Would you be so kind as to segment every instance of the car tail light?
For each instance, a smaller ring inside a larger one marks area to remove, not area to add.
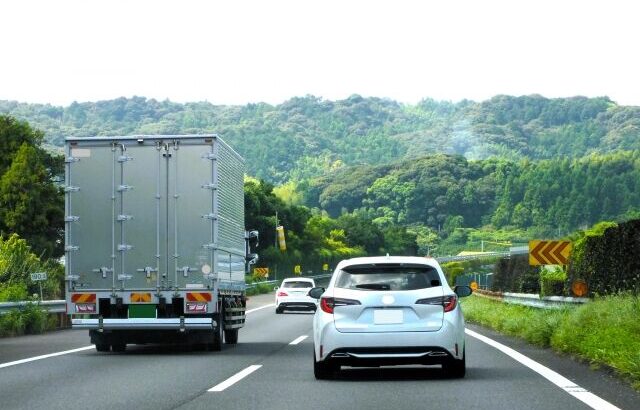
[[[288,294],[287,293],[283,291],[279,291],[277,294],[277,296],[288,296]]]
[[[456,295],[448,295],[446,296],[438,297],[422,299],[416,301],[416,304],[420,304],[439,305],[443,306],[445,312],[449,312],[455,309],[457,303],[457,299]]]
[[[322,311],[332,314],[334,313],[334,309],[335,307],[351,305],[360,305],[361,303],[357,300],[337,298],[327,297],[321,297],[320,304]]]

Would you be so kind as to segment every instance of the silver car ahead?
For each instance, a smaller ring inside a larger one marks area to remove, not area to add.
[[[329,378],[343,366],[373,366],[406,364],[441,365],[448,376],[455,377],[465,377],[465,324],[458,297],[471,295],[471,289],[466,286],[450,288],[437,261],[431,258],[387,256],[358,258],[341,261],[337,266],[326,291],[322,288],[313,288],[308,295],[319,299],[320,308],[315,313],[313,326],[314,348],[314,374],[317,379]]]

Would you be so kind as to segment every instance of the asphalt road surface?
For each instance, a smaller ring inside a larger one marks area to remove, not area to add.
[[[364,369],[343,369],[334,380],[318,381],[314,379],[312,365],[312,314],[298,313],[275,315],[272,294],[251,297],[246,327],[241,330],[239,345],[225,347],[222,352],[193,351],[169,346],[129,346],[125,353],[98,353],[89,345],[88,332],[68,330],[35,336],[0,339],[0,409],[61,409],[80,408],[103,409],[279,409],[494,409],[640,409],[640,394],[604,370],[593,371],[585,364],[475,326],[468,326],[467,347],[467,377],[459,380],[445,378],[438,367],[407,367]]]

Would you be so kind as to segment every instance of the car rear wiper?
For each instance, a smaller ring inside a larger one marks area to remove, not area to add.
[[[371,283],[367,284],[360,284],[355,286],[355,287],[360,289],[381,290],[390,290],[390,286],[389,284],[381,283]]]

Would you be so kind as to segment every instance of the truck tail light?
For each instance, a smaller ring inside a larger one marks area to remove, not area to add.
[[[186,305],[186,312],[189,313],[207,313],[208,309],[207,303],[205,302],[187,302]]]

